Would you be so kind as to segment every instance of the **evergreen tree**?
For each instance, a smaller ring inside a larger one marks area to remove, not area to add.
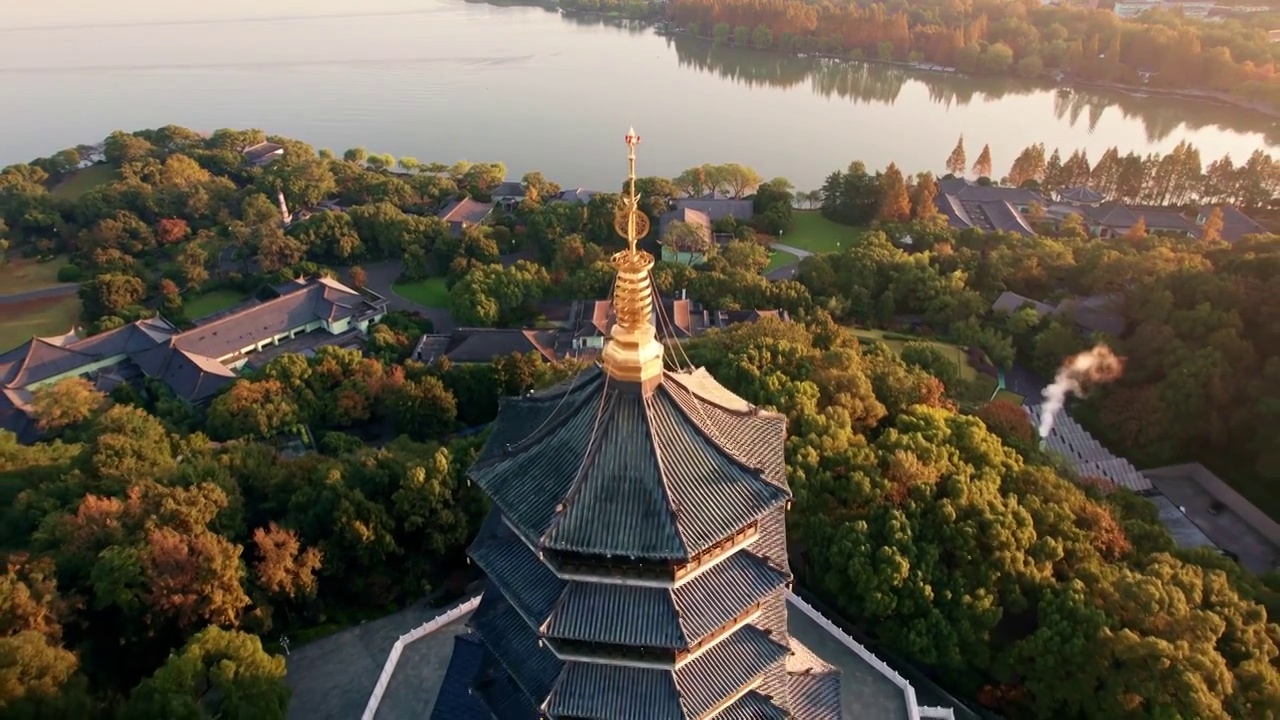
[[[880,202],[876,218],[882,222],[904,222],[910,219],[911,213],[911,206],[904,177],[896,164],[890,163],[886,170],[879,178]]]
[[[966,163],[966,155],[963,140],[963,135],[961,135],[946,162],[946,168],[948,172],[957,177],[963,177],[965,173]]]
[[[1046,163],[1044,179],[1042,185],[1046,191],[1056,191],[1063,188],[1063,162],[1059,151],[1056,147]]]
[[[938,186],[932,174],[926,172],[919,176],[915,185],[912,197],[912,217],[918,220],[930,220],[937,216],[936,198],[938,194]]]
[[[973,164],[972,171],[977,177],[990,177],[992,170],[992,159],[989,145],[984,145],[980,154]]]

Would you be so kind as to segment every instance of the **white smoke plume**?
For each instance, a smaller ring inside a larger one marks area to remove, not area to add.
[[[1108,346],[1100,344],[1091,349],[1067,358],[1056,373],[1054,382],[1042,391],[1044,401],[1040,409],[1039,435],[1043,440],[1052,431],[1057,415],[1062,409],[1069,395],[1083,397],[1091,387],[1118,379],[1123,372],[1124,359],[1115,355]]]

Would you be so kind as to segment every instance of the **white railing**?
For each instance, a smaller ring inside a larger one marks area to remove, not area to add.
[[[459,605],[401,636],[394,643],[363,713],[362,720],[373,720],[385,692],[405,646],[475,610],[482,596],[478,595]]]
[[[919,720],[923,717],[936,718],[952,718],[950,709],[943,711],[937,708],[927,708],[931,711],[947,712],[947,715],[935,714],[924,714],[918,705],[914,689],[909,682],[859,643],[850,637],[817,610],[805,602],[792,591],[788,590],[786,594],[787,601],[836,639],[856,654],[865,662],[900,688],[903,692],[911,720]]]

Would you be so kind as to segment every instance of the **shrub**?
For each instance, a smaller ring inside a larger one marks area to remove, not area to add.
[[[81,269],[74,265],[66,265],[59,268],[56,279],[60,282],[80,282],[83,274]]]

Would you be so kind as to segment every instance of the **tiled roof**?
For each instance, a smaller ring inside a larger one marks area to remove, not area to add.
[[[447,223],[459,222],[469,224],[476,224],[481,222],[492,212],[493,204],[479,202],[469,197],[461,200],[453,201],[440,212],[439,217]]]
[[[523,183],[514,181],[504,181],[494,188],[490,195],[497,197],[525,197],[525,191]]]
[[[513,418],[510,407],[525,401],[504,402],[495,423],[499,434],[516,442],[495,451],[493,438],[470,474],[525,535],[548,549],[655,559],[687,559],[751,522],[788,498],[780,454],[769,462],[755,459],[761,452],[751,441],[767,427],[778,435],[769,447],[779,447],[783,437],[783,422],[757,411],[735,413],[690,389],[714,383],[709,377],[682,382],[670,373],[649,398],[608,384],[598,368],[567,397],[540,428]],[[514,421],[522,425],[519,430],[502,427]],[[546,400],[532,400],[541,407]]]
[[[560,580],[526,545],[499,521],[493,530],[483,533],[470,550],[471,557],[529,624],[540,628],[548,637],[599,643],[685,650],[767,595],[783,586],[788,577],[759,557],[743,549],[676,588],[641,587]]]
[[[637,667],[573,662],[567,663],[544,708],[553,717],[571,717],[648,720],[659,718],[700,718],[728,697],[786,659],[787,649],[770,639],[766,632],[751,625],[745,625],[675,671]]]
[[[549,361],[556,361],[554,349],[556,330],[522,329],[458,328],[449,337],[443,355],[456,363],[490,362],[495,357],[517,353],[536,352]],[[424,351],[431,349],[424,346]],[[438,344],[431,347],[438,348]]]
[[[502,665],[530,699],[545,698],[551,691],[564,665],[550,650],[540,645],[537,635],[505,598],[495,592],[485,594],[470,623]]]
[[[455,637],[451,656],[432,709],[430,720],[456,720],[485,717],[485,707],[481,699],[470,692],[473,680],[477,679],[485,654],[485,647],[477,636],[471,633]]]
[[[163,381],[180,396],[192,402],[198,402],[209,398],[232,383],[238,377],[237,373],[211,358],[198,355],[177,348],[174,340],[135,354],[133,359],[146,376]]]
[[[791,705],[791,710],[794,717],[806,720],[841,720],[840,675],[833,672],[794,674],[788,675],[788,694]]]
[[[94,361],[97,356],[80,353],[71,348],[60,346],[43,338],[33,337],[30,341],[0,356],[0,377],[6,387],[19,388],[51,378],[63,373],[70,372]]]
[[[1234,244],[1247,235],[1258,234],[1265,234],[1269,231],[1236,207],[1228,205],[1221,205],[1223,225],[1221,232],[1221,237],[1224,241]],[[1206,218],[1212,212],[1213,206],[1206,206],[1199,209],[1200,218]]]
[[[582,188],[575,188],[577,189],[562,190],[551,202],[565,202],[588,203],[594,195],[599,194],[599,191],[586,190]]]
[[[664,237],[671,222],[679,221],[702,228],[707,240],[710,240],[712,219],[704,212],[687,207],[683,207],[664,213],[659,219],[659,237]]]
[[[756,691],[750,691],[712,717],[716,720],[786,720],[791,717],[809,720],[810,716],[797,714],[789,715],[775,705],[770,698]]]
[[[476,693],[492,715],[497,720],[531,720],[538,717],[537,708],[511,677],[497,662],[490,653],[486,653],[475,687]],[[453,717],[441,720],[455,720]],[[482,714],[477,718],[485,718]]]
[[[1129,206],[1113,202],[1094,206],[1087,206],[1081,208],[1091,224],[1107,227],[1115,231],[1126,231],[1137,222],[1139,217],[1143,219],[1149,231],[1189,232],[1195,229],[1195,225],[1175,210],[1161,207]]]
[[[175,337],[176,346],[191,353],[215,359],[222,359],[247,347],[318,320],[332,323],[342,319],[376,311],[381,304],[374,304],[359,293],[331,279],[319,278],[283,296],[197,326]]]
[[[733,217],[738,220],[748,220],[754,215],[754,204],[752,200],[746,199],[733,199],[681,198],[673,201],[674,206],[678,209],[688,209],[697,211],[706,215],[712,222],[728,217]]]
[[[963,202],[1007,202],[1017,205],[1028,205],[1032,203],[1045,204],[1045,198],[1038,192],[1023,188],[1014,188],[991,185],[984,185],[961,178],[952,178],[938,180],[940,195],[951,195]]]
[[[1059,197],[1065,201],[1088,204],[1092,204],[1102,202],[1105,198],[1102,194],[1086,186],[1074,186],[1076,187],[1064,188],[1058,192]]]
[[[1040,302],[1010,291],[1004,291],[992,305],[992,310],[1011,314],[1025,307],[1032,307],[1042,318],[1052,314],[1057,310],[1055,306]]]
[[[542,625],[565,589],[565,582],[559,578],[513,533],[499,522],[499,527],[489,536],[481,535],[469,550],[469,554],[490,580],[517,608],[531,625]],[[495,511],[491,511],[491,517],[500,517]]]

